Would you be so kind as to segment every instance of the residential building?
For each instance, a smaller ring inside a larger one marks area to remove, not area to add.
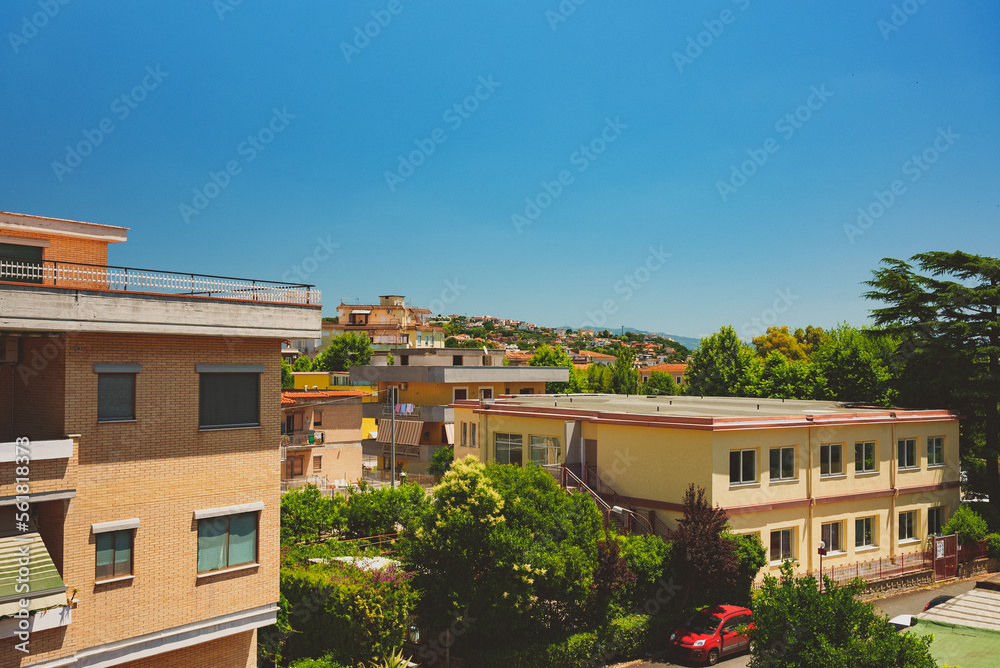
[[[256,629],[275,622],[279,595],[279,416],[281,340],[319,336],[320,310],[317,292],[308,286],[108,266],[108,245],[126,241],[127,228],[0,212],[0,416],[0,667],[250,668],[256,665]],[[16,590],[15,572],[28,568],[29,591]],[[23,600],[30,629],[16,628]],[[20,547],[30,543],[30,564],[19,560]]]
[[[285,452],[282,474],[283,488],[294,487],[296,482],[313,481],[325,487],[336,482],[353,483],[362,478],[362,400],[371,394],[362,390],[283,390],[281,394],[282,442]]]
[[[617,360],[616,356],[589,350],[572,350],[568,352],[574,364],[580,366],[587,366],[591,364],[595,364],[608,365],[612,364]]]
[[[568,369],[563,367],[503,367],[503,350],[449,349],[393,349],[394,366],[385,365],[384,356],[373,357],[373,366],[351,368],[351,378],[377,383],[379,403],[363,405],[364,416],[378,419],[377,436],[363,441],[364,454],[380,457],[379,469],[391,469],[393,398],[397,407],[395,423],[396,470],[424,474],[436,449],[448,445],[459,445],[476,440],[475,432],[455,432],[452,402],[468,399],[487,402],[504,395],[544,394],[546,382],[567,382],[569,377]]]
[[[303,390],[350,390],[363,392],[362,403],[377,402],[377,385],[365,380],[352,380],[349,371],[328,372],[322,371],[311,371],[309,372],[292,372],[294,385],[294,389]],[[365,438],[376,431],[376,421],[372,418],[363,417],[361,429]]]
[[[640,377],[640,383],[645,383],[653,372],[659,372],[667,374],[673,378],[678,387],[682,387],[684,383],[684,375],[688,365],[685,363],[665,363],[641,368],[639,369]]]
[[[661,528],[676,526],[684,493],[690,482],[705,489],[708,502],[726,509],[735,532],[758,534],[769,553],[774,568],[785,558],[796,559],[807,570],[816,570],[819,540],[826,541],[828,566],[923,550],[927,536],[939,532],[959,504],[959,416],[947,410],[912,410],[864,407],[834,402],[681,396],[657,397],[601,395],[507,397],[488,404],[457,400],[453,405],[456,430],[475,429],[480,436],[475,446],[456,447],[456,458],[472,454],[483,460],[524,465],[530,462],[563,466],[614,505],[627,506]]]
[[[374,350],[385,351],[394,348],[443,348],[445,336],[443,327],[428,324],[425,317],[432,312],[428,309],[405,306],[405,297],[398,295],[380,296],[378,305],[347,304],[341,303],[338,307],[338,324],[324,322],[322,326],[322,349],[329,345],[332,338],[348,332],[357,332],[369,336]]]

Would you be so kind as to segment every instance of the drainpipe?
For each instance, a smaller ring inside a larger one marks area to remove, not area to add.
[[[813,571],[813,528],[815,499],[813,493],[813,474],[814,476],[813,463],[814,459],[813,452],[812,426],[808,426],[808,436],[807,434],[808,459],[807,490],[808,507],[806,528],[807,538],[805,542],[808,556],[808,562],[807,571]]]
[[[898,550],[897,542],[898,538],[897,532],[892,531],[896,522],[896,508],[898,491],[897,486],[897,466],[892,462],[896,457],[896,453],[898,446],[896,441],[895,430],[896,424],[894,420],[891,424],[890,456],[887,463],[890,467],[890,488],[892,492],[890,499],[890,510],[887,524],[887,528],[889,543],[891,557],[896,557]]]

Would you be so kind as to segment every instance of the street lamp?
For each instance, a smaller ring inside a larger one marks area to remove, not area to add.
[[[626,513],[641,519],[648,525],[650,534],[654,535],[655,533],[650,521],[642,515],[631,510],[615,505],[610,508],[609,511],[619,515]]]
[[[822,561],[827,552],[825,541],[821,540],[819,543],[818,552],[820,558],[819,561],[819,569],[820,573],[819,582],[819,592],[822,593],[823,589]]]

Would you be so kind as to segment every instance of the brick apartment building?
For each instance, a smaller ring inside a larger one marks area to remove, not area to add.
[[[249,668],[256,665],[256,629],[274,623],[278,598],[280,439],[280,340],[320,336],[318,293],[305,286],[108,267],[107,245],[126,241],[126,228],[0,212],[0,667],[113,666],[172,668]],[[18,588],[18,555],[25,544],[31,545],[27,594]],[[27,438],[27,460],[16,446]]]

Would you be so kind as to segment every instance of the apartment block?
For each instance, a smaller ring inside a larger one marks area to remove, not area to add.
[[[0,212],[0,668],[104,667],[249,668],[256,665],[256,630],[275,621],[278,596],[280,465],[280,347],[283,339],[319,337],[320,295],[309,286],[109,266],[107,245],[126,241],[127,228]],[[30,545],[28,563],[19,560],[25,545]]]
[[[626,397],[615,395],[565,395],[503,398],[489,404],[460,400],[453,404],[456,430],[478,432],[477,443],[456,448],[456,458],[472,454],[481,459],[522,466],[534,462],[555,471],[564,467],[575,485],[591,488],[608,506],[620,505],[640,515],[659,531],[677,526],[683,494],[690,482],[706,489],[707,500],[726,509],[735,532],[758,534],[769,553],[772,569],[789,557],[808,570],[817,570],[820,540],[826,545],[826,566],[895,556],[925,549],[926,538],[939,532],[960,503],[959,416],[951,411],[878,408],[833,402],[711,397]]]
[[[339,321],[335,324],[323,323],[321,350],[325,349],[333,338],[349,332],[357,332],[365,335],[370,339],[374,350],[384,351],[394,348],[440,348],[444,346],[445,333],[443,327],[429,324],[426,319],[431,310],[406,305],[404,295],[385,295],[379,297],[379,304],[340,304],[337,308]]]
[[[293,488],[302,483],[311,482],[324,488],[339,481],[343,483],[354,483],[362,477],[362,399],[370,396],[368,392],[357,390],[328,391],[322,390],[283,390],[281,396],[282,424],[282,444],[285,452],[282,479],[284,489]]]

